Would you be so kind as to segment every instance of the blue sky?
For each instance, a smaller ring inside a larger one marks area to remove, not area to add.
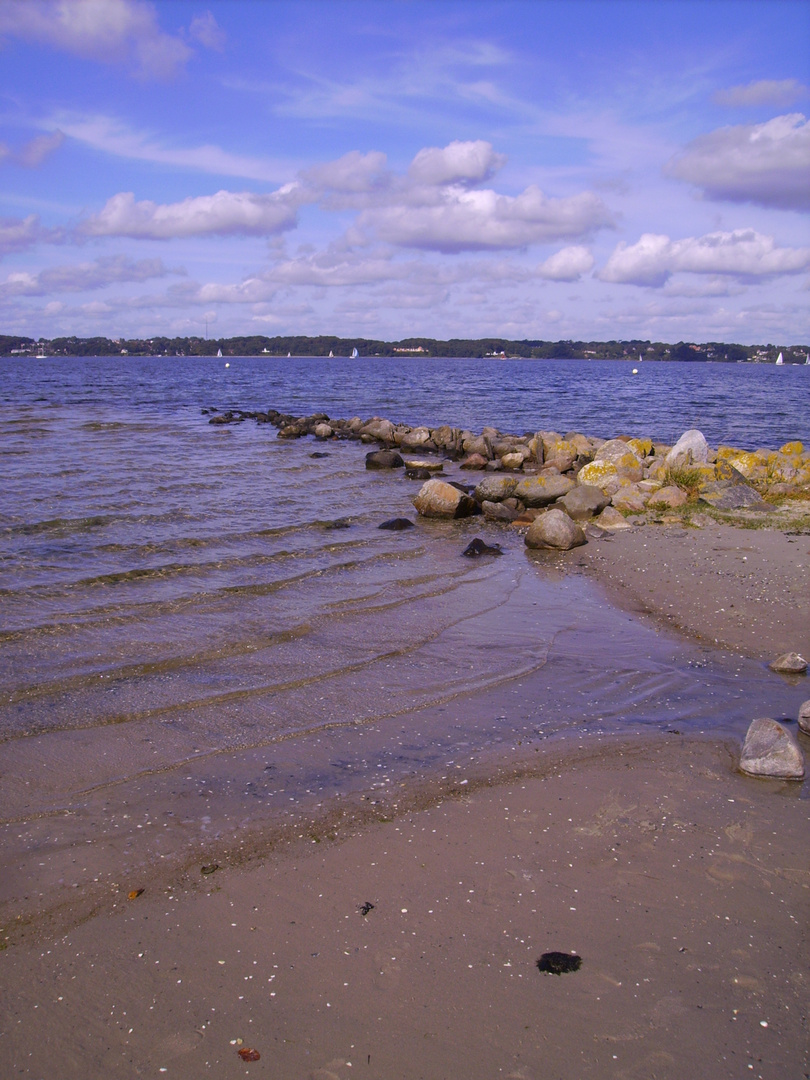
[[[679,340],[793,344],[810,341],[810,4],[798,2],[563,0],[516,2],[253,0],[146,2],[142,0],[0,0],[0,333],[123,337],[205,333],[214,336],[302,333],[397,339],[408,336]]]

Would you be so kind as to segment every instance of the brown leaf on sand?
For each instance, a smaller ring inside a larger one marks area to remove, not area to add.
[[[240,1057],[243,1061],[255,1061],[259,1060],[261,1055],[257,1050],[247,1047],[242,1047],[237,1052]]]
[[[128,900],[133,900],[137,898],[144,893],[144,888],[139,888],[130,891],[127,895]]]

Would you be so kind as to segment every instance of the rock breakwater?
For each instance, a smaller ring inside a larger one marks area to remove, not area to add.
[[[766,448],[749,451],[729,446],[710,447],[700,430],[690,429],[673,446],[647,438],[624,436],[606,439],[577,432],[538,431],[516,435],[487,426],[479,433],[445,424],[435,428],[402,424],[382,417],[335,419],[322,412],[300,417],[270,409],[261,413],[233,409],[223,412],[205,410],[212,425],[226,425],[251,419],[274,426],[280,439],[316,438],[320,443],[344,438],[377,448],[366,453],[366,469],[404,469],[408,477],[427,480],[413,502],[421,516],[455,518],[482,513],[487,519],[526,527],[553,508],[579,523],[591,521],[608,530],[624,526],[634,515],[665,514],[694,502],[723,511],[767,511],[779,497],[810,497],[810,452],[798,441],[789,442],[775,450]],[[455,462],[461,470],[486,474],[474,484],[465,485],[431,476],[441,469],[442,460]],[[407,459],[418,452],[420,461]],[[581,543],[578,530],[571,533]]]

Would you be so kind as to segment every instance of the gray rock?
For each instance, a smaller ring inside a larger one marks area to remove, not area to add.
[[[603,529],[614,531],[628,529],[632,529],[632,524],[617,510],[613,506],[608,506],[599,514],[594,523]]]
[[[647,505],[651,508],[660,508],[673,509],[684,505],[687,501],[688,497],[686,492],[681,488],[675,485],[670,485],[659,489],[651,494]]]
[[[533,549],[544,549],[567,550],[588,543],[581,527],[562,510],[552,509],[538,516],[528,528],[525,538],[526,546]]]
[[[697,429],[690,429],[681,436],[666,456],[665,463],[668,467],[674,467],[695,464],[705,464],[709,458],[709,447],[703,434]]]
[[[798,717],[798,725],[801,731],[807,734],[810,734],[810,698],[800,706]]]
[[[509,506],[503,502],[496,502],[484,500],[481,503],[481,507],[484,517],[489,520],[497,521],[501,521],[509,523],[517,519],[520,515],[520,511],[515,508]]]
[[[489,475],[480,481],[474,491],[474,497],[480,502],[486,501],[495,502],[501,501],[512,496],[519,481],[514,477],[498,475]]]
[[[808,663],[802,656],[795,652],[789,652],[781,655],[769,663],[769,668],[775,672],[787,674],[803,674],[807,672]]]
[[[329,439],[333,434],[333,428],[328,423],[322,422],[316,425],[313,430],[314,436],[319,439]]]
[[[601,511],[609,504],[610,500],[599,488],[585,484],[576,486],[558,500],[556,505],[560,506],[573,520],[584,520],[592,517]]]
[[[770,718],[759,718],[752,721],[746,735],[740,759],[740,770],[751,776],[801,780],[805,774],[805,765],[804,756],[794,737],[781,724]]]
[[[764,501],[756,490],[746,483],[741,482],[720,480],[706,485],[700,490],[700,500],[718,509],[725,510],[748,509],[758,511],[769,511],[774,508]]]
[[[558,498],[566,494],[576,486],[574,480],[557,473],[542,473],[525,478],[518,483],[514,491],[515,496],[521,500],[525,505],[532,507],[539,507],[551,504]]]
[[[390,469],[399,468],[404,466],[404,460],[398,452],[391,450],[378,450],[366,454],[365,463],[366,469],[373,470]]]
[[[413,502],[420,515],[430,518],[456,518],[468,516],[477,512],[479,508],[475,500],[453,485],[439,479],[429,479],[422,487]]]

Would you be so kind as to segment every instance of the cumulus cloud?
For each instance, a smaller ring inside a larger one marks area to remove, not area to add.
[[[717,91],[713,96],[715,103],[732,107],[753,107],[767,105],[778,107],[788,107],[800,99],[810,95],[810,89],[795,78],[783,80],[759,80]]]
[[[623,241],[615,249],[604,268],[597,275],[602,281],[653,286],[662,286],[674,272],[686,272],[705,274],[719,274],[750,278],[797,273],[810,266],[810,248],[796,248],[778,247],[772,237],[763,235],[752,229],[741,229],[730,232],[720,232],[673,241],[667,235],[643,234],[636,244],[629,246]]]
[[[40,43],[86,58],[107,63],[124,64],[141,77],[170,78],[181,68],[191,54],[190,48],[180,38],[161,32],[153,5],[142,0],[4,0],[0,5],[0,33]]]
[[[181,237],[220,235],[245,235],[260,236],[277,234],[295,226],[301,199],[299,189],[292,185],[270,194],[236,193],[222,190],[211,196],[190,197],[180,202],[169,204],[158,204],[148,200],[136,202],[132,192],[120,193],[110,198],[100,212],[87,219],[78,231],[86,236],[125,236],[134,238],[166,240]]]
[[[701,188],[707,197],[738,202],[751,202],[767,207],[798,210],[810,210],[810,125],[803,114],[795,113],[776,117],[762,124],[725,127],[697,138],[664,166],[668,175],[691,182]]]
[[[360,228],[373,230],[381,239],[399,246],[446,252],[524,248],[532,244],[583,236],[612,223],[612,218],[603,202],[594,193],[586,192],[563,198],[549,198],[533,184],[518,196],[501,195],[490,189],[470,191],[456,186],[412,192],[398,204],[371,209],[360,216]]]
[[[57,241],[62,238],[62,231],[43,228],[37,215],[30,215],[22,219],[10,218],[0,218],[0,257],[6,254],[25,250],[42,241]]]
[[[122,255],[99,258],[94,261],[49,268],[38,273],[18,272],[13,273],[0,283],[0,297],[19,296],[39,296],[62,292],[82,292],[103,288],[113,283],[128,282],[140,282],[182,272],[167,269],[160,259],[146,259],[134,261]]]
[[[408,171],[410,178],[417,183],[431,185],[466,184],[479,184],[489,179],[505,164],[506,156],[496,153],[489,142],[478,140],[465,142],[455,141],[443,148],[426,148],[419,151],[412,161]]]
[[[537,275],[550,280],[561,281],[575,281],[594,267],[594,257],[588,249],[582,246],[570,246],[564,248],[547,259],[537,268]]]
[[[303,182],[317,189],[326,189],[332,192],[358,194],[376,190],[387,181],[387,157],[383,152],[374,151],[364,154],[358,151],[351,151],[336,160],[312,167],[301,174]]]

